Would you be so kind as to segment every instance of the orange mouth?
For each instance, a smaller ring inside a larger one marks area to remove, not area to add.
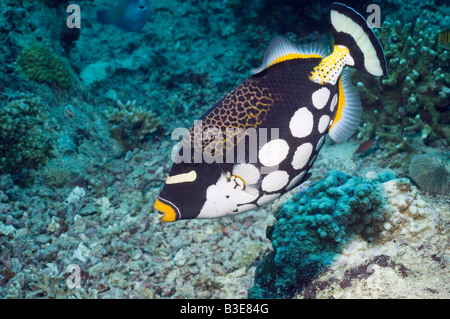
[[[154,206],[154,207],[158,212],[158,218],[163,221],[166,222],[174,222],[176,219],[176,213],[174,209],[171,206],[161,202],[159,199],[156,199]]]

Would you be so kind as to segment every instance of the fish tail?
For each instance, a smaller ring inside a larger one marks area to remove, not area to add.
[[[337,3],[332,3],[330,15],[336,51],[336,46],[342,46],[348,49],[351,57],[350,62],[345,64],[352,66],[362,72],[375,76],[383,76],[387,75],[387,66],[382,46],[364,18],[358,13],[351,8],[343,4]]]
[[[115,22],[114,16],[111,10],[106,9],[104,10],[97,11],[97,21],[103,24],[114,24]]]

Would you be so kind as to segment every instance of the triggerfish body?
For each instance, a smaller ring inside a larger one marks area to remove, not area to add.
[[[333,3],[330,14],[335,46],[332,53],[327,56],[319,49],[298,47],[282,37],[276,37],[271,43],[265,55],[262,65],[252,71],[252,75],[210,108],[184,137],[167,179],[154,205],[162,221],[169,222],[183,219],[212,218],[239,213],[255,209],[276,199],[289,190],[301,184],[310,176],[309,172],[323,144],[327,133],[336,143],[349,138],[357,129],[362,113],[362,107],[350,84],[349,76],[343,70],[345,66],[350,66],[362,72],[378,77],[387,75],[386,60],[380,43],[362,16],[346,5]]]
[[[114,9],[109,9],[101,10],[97,12],[97,19],[100,23],[113,25],[123,30],[137,32],[141,31],[144,26],[148,20],[150,16],[150,8],[148,0],[120,0],[119,6]]]

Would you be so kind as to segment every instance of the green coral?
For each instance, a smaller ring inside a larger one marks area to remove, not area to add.
[[[385,79],[377,79],[362,75],[356,72],[353,77],[358,93],[365,108],[358,136],[364,142],[375,137],[386,141],[385,147],[389,156],[402,151],[415,152],[415,148],[402,137],[420,137],[425,144],[431,145],[438,139],[443,139],[450,143],[450,136],[446,120],[449,116],[450,94],[450,52],[439,45],[437,35],[440,28],[430,20],[418,19],[416,23],[403,23],[397,20],[395,22],[388,18],[384,22],[380,31],[376,31],[385,51],[389,74]],[[438,13],[425,12],[431,20]]]
[[[381,211],[382,193],[378,185],[396,177],[389,173],[382,173],[374,180],[363,179],[336,171],[331,171],[325,179],[302,193],[295,194],[292,199],[285,203],[275,215],[277,222],[268,232],[268,238],[272,240],[274,251],[264,258],[258,267],[255,274],[255,285],[249,290],[249,298],[279,298],[292,297],[321,272],[333,259],[353,235],[357,234],[367,240],[376,239],[381,232],[383,223],[386,217]]]
[[[67,185],[70,179],[70,170],[65,160],[59,159],[55,159],[57,160],[50,161],[43,172],[43,184],[51,188],[61,188]]]
[[[57,126],[53,119],[49,115],[47,108],[40,98],[30,97],[24,97],[12,101],[4,106],[0,107],[0,173],[24,174],[24,170],[35,169],[38,165],[46,162],[48,158],[52,156],[52,151],[55,145],[55,137]]]
[[[44,82],[50,84],[56,82],[64,89],[68,89],[71,84],[70,70],[58,55],[52,53],[48,47],[42,44],[36,44],[21,51],[18,57],[18,64],[25,76],[38,82]]]
[[[150,135],[156,132],[161,125],[160,121],[152,111],[136,106],[136,101],[129,101],[124,104],[120,101],[118,101],[115,106],[110,108],[103,113],[110,125],[111,136],[118,141],[119,141],[126,151],[139,147],[145,142]]]

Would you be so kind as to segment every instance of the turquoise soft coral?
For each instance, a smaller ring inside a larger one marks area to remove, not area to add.
[[[277,222],[268,232],[268,238],[272,240],[274,251],[267,256],[258,267],[255,276],[255,284],[249,291],[249,298],[278,298],[291,297],[299,291],[325,267],[330,263],[346,242],[353,234],[358,234],[367,239],[375,235],[381,226],[384,219],[378,208],[381,204],[381,197],[377,185],[381,182],[395,178],[392,174],[379,175],[378,180],[370,180],[347,175],[333,170],[325,179],[303,193],[299,193],[283,205],[281,209],[275,215]]]

